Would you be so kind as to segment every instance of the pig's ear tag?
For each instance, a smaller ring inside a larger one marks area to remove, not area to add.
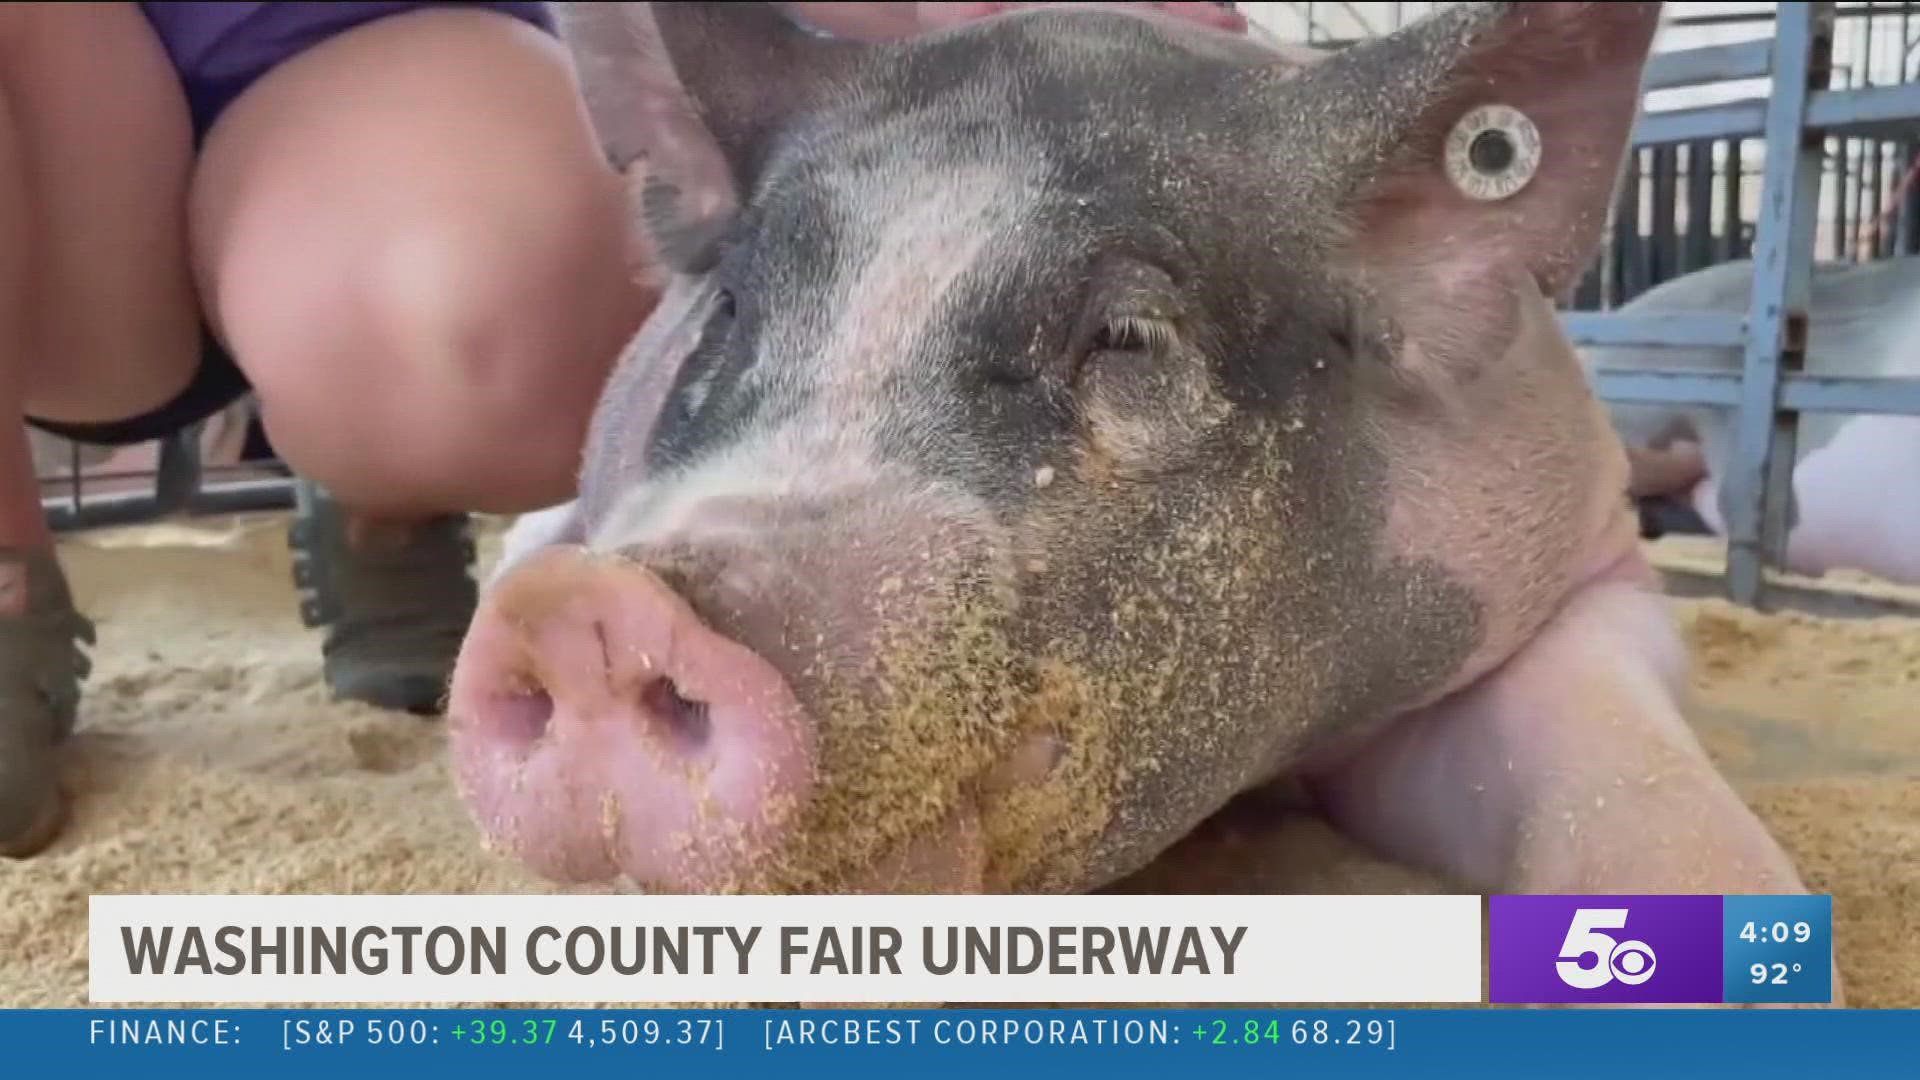
[[[1451,181],[1465,196],[1482,201],[1497,201],[1511,197],[1523,189],[1537,172],[1541,155],[1541,139],[1536,125],[1524,113],[1505,105],[1489,104],[1471,110],[1454,125],[1445,143],[1445,169]]]

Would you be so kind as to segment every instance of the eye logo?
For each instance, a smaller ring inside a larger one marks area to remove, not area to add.
[[[1627,908],[1580,908],[1575,910],[1560,950],[1556,970],[1561,981],[1574,989],[1589,990],[1601,988],[1616,980],[1627,985],[1642,985],[1651,979],[1656,969],[1656,954],[1647,943],[1637,940],[1618,941],[1604,930],[1624,930],[1628,916]]]

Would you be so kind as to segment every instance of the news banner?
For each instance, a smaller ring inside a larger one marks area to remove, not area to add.
[[[1101,896],[772,897],[494,896],[93,896],[88,944],[90,1008],[0,1012],[0,1066],[19,1077],[393,1074],[448,1066],[466,1079],[560,1068],[627,1075],[686,1066],[716,1075],[993,1070],[996,1077],[1099,1068],[1103,1077],[1160,1076],[1175,1068],[1225,1075],[1714,1076],[1912,1076],[1920,1056],[1920,1016],[1911,1011],[1723,1006],[1826,1006],[1833,1002],[1833,907],[1829,896]]]

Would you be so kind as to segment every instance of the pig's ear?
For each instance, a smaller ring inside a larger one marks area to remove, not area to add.
[[[850,40],[831,38],[804,30],[770,3],[670,2],[651,5],[661,41],[692,104],[723,153],[739,190],[749,189],[783,123],[816,104],[837,83],[863,46]]]
[[[555,4],[562,37],[573,57],[590,121],[613,167],[643,182],[636,196],[650,249],[675,270],[696,274],[709,268],[716,239],[735,214],[766,140],[783,119],[812,99],[851,44],[813,38],[765,4],[648,3],[579,3]]]
[[[1282,85],[1309,114],[1319,144],[1332,146],[1330,200],[1343,211],[1349,255],[1371,279],[1421,348],[1498,356],[1504,343],[1485,338],[1501,323],[1517,275],[1529,274],[1549,300],[1576,281],[1597,250],[1640,106],[1642,73],[1662,14],[1662,3],[1547,3],[1461,4],[1393,35],[1348,48]]]
[[[692,273],[704,271],[714,240],[738,209],[727,164],[680,86],[646,3],[579,3],[554,4],[560,34],[571,54],[591,125],[611,165],[627,178],[644,232],[638,247],[674,270]],[[651,259],[643,259],[642,273],[658,272]]]
[[[637,160],[656,155],[668,130],[676,125],[684,128],[694,122],[657,33],[647,4],[574,2],[552,5],[561,37],[571,55],[591,123],[607,157],[617,170],[624,172]]]

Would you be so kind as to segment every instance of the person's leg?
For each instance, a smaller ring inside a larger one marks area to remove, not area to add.
[[[441,693],[472,605],[457,529],[460,513],[532,510],[571,498],[586,424],[606,373],[653,301],[627,266],[628,223],[622,189],[588,126],[563,46],[548,33],[496,12],[454,8],[390,15],[329,38],[272,69],[225,110],[206,140],[191,200],[191,244],[208,318],[259,394],[265,427],[285,461],[333,498],[304,514],[297,540],[310,590],[310,621],[329,622],[328,677],[338,695],[427,711]]]
[[[133,4],[0,4],[0,856],[29,855],[54,838],[62,806],[53,781],[53,747],[70,730],[88,663],[76,642],[91,642],[91,628],[77,612],[52,550],[34,476],[24,417],[76,422],[112,421],[158,407],[180,392],[196,369],[198,323],[185,253],[184,205],[192,150],[185,102],[159,43]]]

